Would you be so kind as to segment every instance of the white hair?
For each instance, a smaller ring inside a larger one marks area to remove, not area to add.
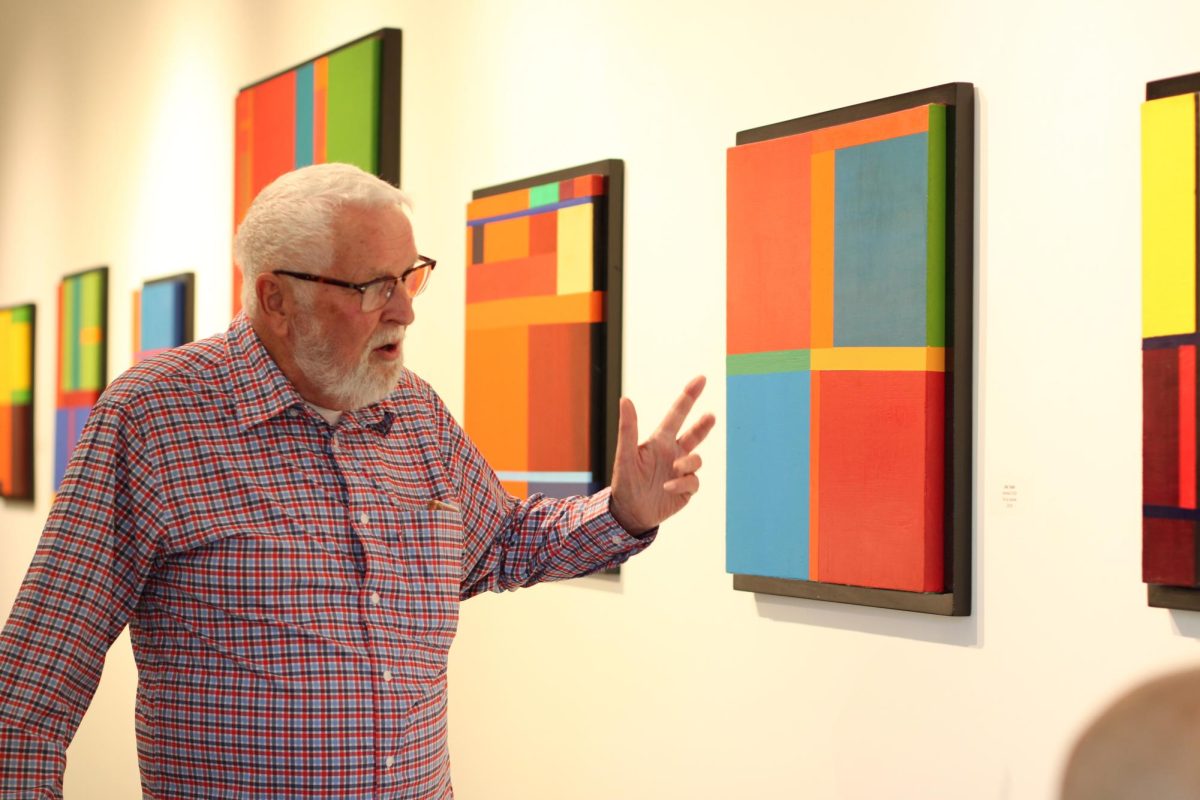
[[[334,222],[341,210],[347,207],[372,208],[395,206],[408,216],[411,206],[408,196],[392,185],[352,164],[329,163],[304,167],[280,176],[262,190],[253,201],[237,231],[234,242],[234,258],[243,275],[242,302],[247,314],[253,317],[257,311],[256,278],[276,268],[321,274],[328,269],[335,257]]]

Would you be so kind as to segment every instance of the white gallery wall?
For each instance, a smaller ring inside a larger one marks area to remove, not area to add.
[[[724,418],[724,155],[739,130],[950,81],[978,85],[974,615],[955,619],[734,592],[724,568],[724,424],[703,448],[702,492],[617,579],[593,578],[466,602],[451,659],[451,752],[456,791],[463,800],[762,797],[1051,800],[1073,737],[1108,698],[1139,679],[1200,659],[1200,614],[1147,608],[1140,578],[1140,106],[1146,81],[1200,70],[1200,5],[1185,1],[1067,0],[725,3],[546,0],[379,0],[372,2],[117,0],[0,0],[0,304],[38,302],[36,502],[0,504],[0,621],[6,618],[52,500],[55,294],[60,275],[105,263],[110,269],[110,375],[130,365],[130,294],[144,279],[195,269],[197,336],[223,331],[229,318],[234,96],[238,88],[385,25],[404,29],[402,184],[417,200],[419,249],[440,261],[406,342],[409,364],[436,387],[456,414],[463,408],[464,207],[473,189],[608,157],[626,160],[624,389],[651,426],[692,374],[711,378],[700,406]],[[112,647],[100,689],[69,753],[67,799],[139,797],[132,708],[136,676],[125,635]]]

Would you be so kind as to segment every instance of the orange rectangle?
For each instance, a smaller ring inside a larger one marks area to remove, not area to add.
[[[521,189],[513,191],[481,198],[471,201],[467,207],[467,217],[468,221],[488,218],[521,211],[528,210],[530,206],[529,189]]]
[[[494,263],[468,264],[466,279],[468,304],[502,299],[556,294],[557,284],[557,254],[550,253]]]
[[[929,105],[918,106],[918,107],[814,131],[804,135],[812,136],[812,148],[814,152],[844,148],[927,131],[929,123]]]
[[[810,219],[811,154],[806,137],[796,136],[734,147],[727,151],[727,354],[809,349],[811,332]]]
[[[489,464],[497,471],[528,471],[529,410],[528,365],[529,358],[528,331],[524,326],[510,326],[484,332],[468,330],[466,335],[464,428]]]
[[[576,322],[602,322],[604,318],[604,291],[584,293],[498,300],[468,304],[466,308],[466,326],[468,331],[540,324],[556,324]]]
[[[527,257],[530,252],[530,217],[525,216],[489,223],[474,232],[476,236],[483,235],[483,262],[495,262]]]
[[[834,319],[835,170],[836,157],[832,150],[813,154],[811,161],[811,197],[810,201],[811,217],[811,348],[833,347]]]
[[[329,61],[328,57],[322,57],[314,62],[314,112],[313,129],[314,163],[325,163],[327,159],[327,109],[328,87],[328,73]]]

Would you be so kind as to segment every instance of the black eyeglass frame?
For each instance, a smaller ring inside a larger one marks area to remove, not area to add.
[[[398,276],[384,276],[362,283],[354,283],[342,280],[314,274],[287,270],[272,270],[270,274],[285,276],[302,280],[356,290],[360,295],[360,303],[364,301],[367,289],[378,284],[391,282],[392,286],[384,298],[384,305],[388,302],[394,294],[397,285],[403,285],[407,277],[422,269],[429,269],[431,274],[437,264],[437,260],[418,254],[418,261]],[[420,294],[428,283],[426,278],[416,293],[410,294],[410,298]]]

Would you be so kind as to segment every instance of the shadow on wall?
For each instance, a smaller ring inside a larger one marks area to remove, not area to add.
[[[967,617],[952,617],[828,602],[790,598],[759,594],[755,596],[759,615],[776,621],[802,624],[966,647],[979,647],[978,606],[974,615]]]

